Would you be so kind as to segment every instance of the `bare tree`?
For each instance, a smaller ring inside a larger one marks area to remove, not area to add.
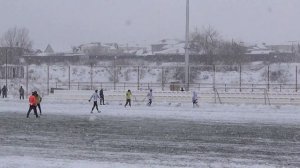
[[[218,32],[213,28],[210,26],[206,28],[199,32],[197,31],[192,33],[191,36],[191,44],[190,46],[192,51],[196,52],[198,54],[203,54],[208,55],[210,60],[207,60],[208,62],[213,63],[215,62],[215,57],[217,54],[218,49],[221,39]]]
[[[15,27],[7,30],[3,35],[1,39],[1,43],[0,43],[2,47],[16,47],[21,48],[28,51],[32,49],[32,42],[30,38],[29,37],[29,30],[25,28],[21,28]]]
[[[191,49],[199,53],[203,52],[202,53],[211,55],[212,54],[216,54],[216,53],[218,46],[219,41],[221,41],[219,34],[215,29],[210,26],[206,28],[205,28],[200,32],[196,31],[191,34]]]
[[[246,61],[245,59],[244,61],[244,54],[246,53],[246,49],[241,42],[239,43],[232,41],[233,42],[226,41],[222,41],[220,44],[218,51],[218,54],[224,63],[229,64],[240,64]]]
[[[213,64],[219,61],[232,64],[233,63],[241,63],[246,60],[243,60],[243,56],[246,51],[246,48],[240,43],[234,42],[232,39],[232,42],[228,41],[222,39],[219,34],[215,29],[210,26],[206,28],[205,28],[199,32],[197,31],[193,32],[191,35],[191,50],[197,54],[202,54],[207,56],[206,63]]]
[[[217,54],[216,51],[217,47],[218,49],[218,44],[220,40],[219,33],[214,29],[210,26],[208,28],[204,30],[204,35],[205,39],[204,44],[204,49],[205,53],[209,55],[213,55]]]

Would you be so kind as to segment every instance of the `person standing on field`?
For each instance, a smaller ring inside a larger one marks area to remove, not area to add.
[[[42,115],[41,105],[40,104],[42,100],[42,98],[37,92],[36,90],[34,93],[36,98],[37,104],[38,110],[39,108],[40,115]]]
[[[100,97],[100,105],[103,105],[101,104],[105,105],[104,100],[104,96],[103,89],[101,89],[99,93]]]
[[[31,96],[29,96],[29,109],[27,113],[27,118],[29,118],[29,113],[30,115],[31,110],[33,110],[36,117],[37,119],[39,117],[37,113],[37,111],[36,107],[37,103],[36,99],[35,94],[33,91]]]
[[[153,97],[152,93],[152,89],[151,88],[148,94],[147,93],[148,100],[149,100],[147,105],[150,106],[151,106]]]
[[[99,111],[97,101],[98,97],[100,99],[99,95],[98,94],[98,90],[95,90],[95,94],[94,92],[89,100],[89,103],[93,98],[94,103],[92,109],[90,113],[93,113],[94,108],[96,107],[96,108],[99,114],[101,111]]]
[[[126,101],[125,108],[128,104],[131,108],[131,100],[132,94],[130,90],[129,89],[126,93]]]
[[[192,99],[193,107],[199,107],[198,102],[198,97],[196,92],[194,90],[193,93]]]
[[[19,90],[20,100],[23,99],[24,101],[24,90],[22,86],[21,86]]]
[[[3,98],[7,98],[7,92],[8,90],[5,84],[2,89],[2,94]]]

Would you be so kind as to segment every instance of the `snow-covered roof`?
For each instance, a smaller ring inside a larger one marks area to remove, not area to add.
[[[179,39],[163,39],[161,40],[157,43],[161,44],[165,44],[172,45],[170,44],[176,45],[174,44],[184,43],[184,41]]]
[[[161,54],[165,55],[170,54],[184,54],[185,52],[185,42],[181,40],[175,39],[164,39],[159,42],[161,43],[154,44],[151,46],[160,46],[157,49],[153,50],[153,54]]]
[[[51,45],[49,44],[48,44],[44,52],[47,53],[54,53],[54,51]]]
[[[164,46],[162,51],[159,51],[153,53],[155,54],[184,54],[185,52],[185,48],[184,50],[185,44],[183,43],[179,43],[174,45],[170,44]]]
[[[263,44],[256,44],[248,47],[248,52],[246,53],[252,55],[267,54],[274,53],[274,50],[270,49],[266,44],[262,43]]]
[[[250,50],[247,54],[254,55],[258,54],[256,55],[261,54],[269,54],[275,52],[272,50]]]

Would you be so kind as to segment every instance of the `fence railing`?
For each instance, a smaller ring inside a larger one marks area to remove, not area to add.
[[[254,92],[230,92],[220,91],[216,89],[213,91],[198,91],[198,99],[200,103],[205,103],[228,104],[253,104],[276,105],[300,105],[300,93],[292,92],[275,92],[269,91],[269,92],[265,89],[260,91]],[[159,103],[191,103],[193,92],[191,91],[153,91],[154,98],[154,102]],[[73,90],[55,90],[53,94],[47,96],[45,100],[52,101],[76,101],[85,102],[89,98],[93,91],[89,90],[79,90],[81,91]],[[123,102],[125,97],[125,90],[109,90],[105,92],[106,101],[111,102]],[[144,102],[148,91],[145,90],[139,91],[136,90],[132,92],[133,94],[133,101],[137,103]]]
[[[215,87],[218,91],[233,92],[255,92],[263,90],[281,92],[298,92],[299,88],[298,81],[298,64],[291,65],[287,64],[270,65],[258,64],[252,64],[251,66],[243,65],[236,65],[232,66],[220,65],[219,66],[211,65],[189,66],[189,79],[187,87],[184,83],[184,66],[182,65],[151,67],[153,66],[122,66],[114,64],[110,66],[78,65],[26,65],[20,72],[24,73],[24,78],[9,78],[5,68],[5,77],[9,79],[0,79],[0,87],[7,84],[9,90],[15,90],[14,94],[18,95],[18,89],[22,84],[27,94],[36,89],[44,94],[49,94],[52,89],[86,90],[90,90],[102,88],[109,90],[127,90],[125,89],[142,90],[153,89],[165,91],[172,90],[180,90],[181,87],[196,91],[209,90],[213,91]],[[100,82],[102,81],[110,81],[108,82]],[[14,74],[12,69],[12,74]]]
[[[164,83],[162,86],[162,83],[144,83],[124,82],[120,82],[116,83],[112,82],[93,82],[95,83],[87,82],[56,82],[54,83],[50,83],[51,88],[70,90],[92,90],[102,88],[106,90],[125,90],[129,89],[136,90],[148,90],[150,89],[166,91],[180,91],[180,89],[184,87],[184,84],[174,83]],[[215,83],[216,84],[210,83],[191,83],[190,86],[190,90],[200,91],[205,90],[209,90],[213,91],[215,87],[218,91],[231,92],[251,92],[262,91],[267,90],[265,91],[287,92],[298,92],[300,85],[296,86],[295,84],[260,84],[250,83],[239,85],[241,84],[237,84]]]

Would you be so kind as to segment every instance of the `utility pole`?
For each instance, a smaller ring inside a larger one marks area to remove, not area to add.
[[[287,41],[293,45],[291,47],[291,51],[294,55],[295,52],[294,43],[298,42],[296,41]]]
[[[186,31],[185,48],[185,90],[188,91],[189,91],[189,0],[186,0]]]
[[[296,54],[294,46],[294,43],[298,42],[294,40],[295,41],[287,41],[292,44],[291,49],[291,50],[293,57],[294,61],[293,59],[294,63],[296,60]]]
[[[116,62],[117,56],[114,56],[113,69],[113,78],[114,86],[114,90],[116,90]]]
[[[6,87],[8,87],[7,83],[8,84],[7,80],[8,76],[8,71],[7,73],[8,69],[7,65],[8,61],[8,57],[7,59],[8,55],[8,48],[6,48],[6,60],[5,73],[6,82]]]

